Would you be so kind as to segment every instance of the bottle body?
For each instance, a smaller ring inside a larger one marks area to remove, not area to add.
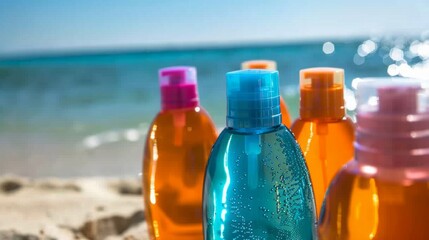
[[[398,240],[407,239],[420,240],[429,239],[429,224],[427,220],[429,213],[429,168],[382,168],[363,164],[356,161],[351,161],[337,175],[328,190],[322,210],[319,225],[319,236],[321,240],[327,239],[332,240],[338,239],[345,240],[363,240],[367,239],[378,240]]]
[[[315,215],[313,193],[307,169],[301,152],[291,132],[284,125],[280,125],[267,132],[256,134],[240,133],[230,128],[225,129],[219,137],[212,150],[206,172],[204,187],[204,218],[203,216],[205,240],[242,239],[315,239]]]
[[[280,107],[282,115],[282,123],[289,128],[291,127],[291,117],[289,111],[285,102],[283,98],[281,96],[280,99]]]
[[[203,240],[202,227],[202,194],[204,174],[207,161],[211,148],[217,137],[215,127],[207,113],[200,107],[163,111],[156,117],[149,130],[146,143],[143,164],[143,185],[145,208],[145,213],[151,239]]]
[[[346,117],[337,121],[332,121],[326,122],[314,120],[308,120],[298,119],[293,123],[292,130],[304,154],[305,158],[312,182],[316,205],[317,213],[320,213],[321,208],[325,193],[331,181],[335,175],[349,160],[353,158],[354,124],[350,118]]]

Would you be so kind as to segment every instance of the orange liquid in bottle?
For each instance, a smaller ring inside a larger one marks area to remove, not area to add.
[[[277,70],[277,65],[275,61],[265,60],[249,60],[251,61],[246,61],[241,64],[242,65],[241,69],[253,69],[272,70]],[[288,108],[284,99],[280,95],[280,108],[282,115],[282,123],[289,128],[291,127],[291,116],[289,112]]]
[[[309,171],[315,196],[317,214],[319,214],[321,209],[324,196],[330,182],[337,172],[343,165],[353,158],[354,125],[350,118],[345,116],[343,89],[343,85],[344,73],[342,69],[328,68],[313,68],[301,70],[301,85],[300,118],[294,122],[291,129],[295,136],[303,152]]]
[[[359,167],[358,163],[354,161],[347,165],[338,175],[330,189],[324,204],[324,209],[321,215],[319,226],[319,235],[321,240],[409,240],[429,240],[429,169],[425,170],[426,178],[412,181],[405,178],[385,179],[357,173],[359,168],[366,168],[370,171],[376,171],[374,167],[364,166]],[[407,169],[385,171],[387,176],[406,175]],[[425,172],[419,171],[420,176]]]
[[[289,111],[285,102],[283,98],[283,97],[280,96],[280,107],[282,115],[282,123],[289,128],[291,127],[291,119]]]
[[[355,148],[355,158],[342,169],[333,180],[326,195],[320,216],[319,229],[319,238],[325,240],[425,240],[429,239],[429,138],[427,133],[429,128],[429,93],[422,87],[424,82],[418,82],[408,79],[392,79],[388,78],[363,80],[357,84],[357,94],[358,98],[356,140],[354,144]]]
[[[307,121],[300,119],[294,122],[292,129],[304,155],[310,175],[314,192],[317,212],[319,215],[325,193],[328,188],[330,182],[341,167],[353,157],[353,152],[354,128],[353,123],[348,117],[336,122],[329,122]]]
[[[193,67],[180,66],[161,69],[159,73],[162,109],[153,122],[149,130],[146,141],[143,163],[143,194],[145,206],[145,214],[151,240],[203,240],[202,217],[202,200],[205,169],[211,149],[217,137],[215,126],[205,110],[200,107],[197,88],[196,69]]]
[[[164,240],[203,240],[202,219],[202,193],[205,168],[211,148],[217,137],[215,128],[210,118],[203,109],[197,107],[193,109],[181,109],[161,112],[154,121],[148,133],[143,163],[143,193],[145,197],[145,213],[151,239]]]

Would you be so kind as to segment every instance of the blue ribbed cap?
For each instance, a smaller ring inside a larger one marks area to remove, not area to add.
[[[236,128],[260,128],[276,126],[281,124],[280,98],[279,91],[279,76],[277,71],[267,70],[260,70],[253,69],[249,70],[241,70],[227,73],[227,127]]]

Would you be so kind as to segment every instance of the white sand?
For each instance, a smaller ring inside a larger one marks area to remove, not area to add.
[[[49,179],[31,180],[10,176],[2,176],[0,180],[0,239],[25,239],[31,235],[36,239],[58,239],[62,240],[89,239],[148,239],[144,221],[141,193],[140,179],[90,178],[65,180],[61,179]]]

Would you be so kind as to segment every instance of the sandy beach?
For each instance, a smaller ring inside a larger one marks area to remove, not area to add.
[[[27,239],[36,240],[40,239],[49,240],[53,239],[66,240],[86,239],[91,240],[105,239],[109,240],[122,239],[148,239],[144,217],[144,212],[141,196],[141,186],[139,178],[103,178],[99,177],[67,179],[45,178],[34,180],[10,175],[0,177],[0,240],[14,240]]]

